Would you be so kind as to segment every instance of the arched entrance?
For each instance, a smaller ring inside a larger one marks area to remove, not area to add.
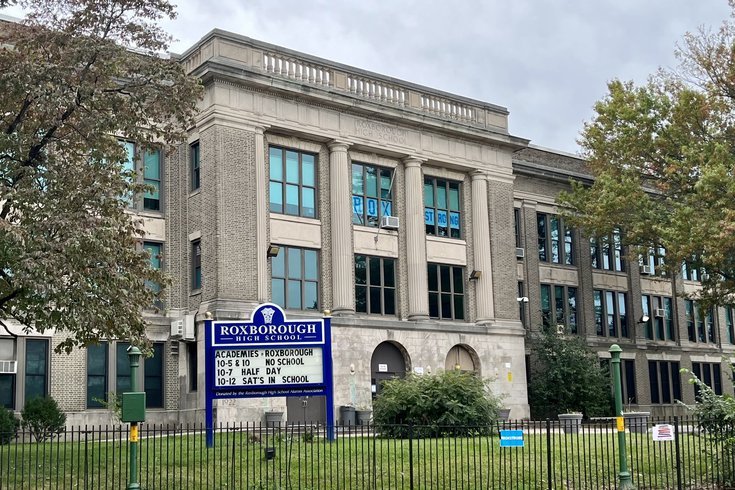
[[[371,360],[371,389],[373,398],[379,393],[381,382],[388,379],[405,377],[407,370],[410,366],[410,360],[406,351],[400,344],[389,341],[385,341],[378,345],[374,351]]]
[[[478,374],[480,374],[480,368],[479,359],[475,351],[470,347],[463,344],[457,344],[450,349],[445,360],[445,370],[456,370]]]

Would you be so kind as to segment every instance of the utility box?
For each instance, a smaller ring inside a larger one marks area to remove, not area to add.
[[[122,410],[121,421],[125,423],[141,422],[145,421],[146,393],[144,392],[126,392],[122,394]]]

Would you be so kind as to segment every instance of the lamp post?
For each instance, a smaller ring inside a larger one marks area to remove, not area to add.
[[[139,442],[138,427],[138,421],[130,422],[129,449],[129,482],[127,488],[129,490],[136,490],[141,488],[138,479],[138,446]],[[140,359],[142,354],[138,347],[132,345],[128,350],[130,366],[131,386],[131,392],[138,392],[138,370],[140,363]]]
[[[635,486],[633,484],[631,475],[627,467],[626,440],[623,413],[621,378],[620,357],[622,350],[617,344],[613,344],[609,349],[612,358],[611,364],[613,379],[616,418],[618,438],[619,462],[619,490],[634,490]]]

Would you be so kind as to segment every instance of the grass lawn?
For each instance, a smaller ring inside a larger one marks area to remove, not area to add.
[[[215,448],[206,449],[204,434],[199,430],[141,430],[140,461],[142,488],[242,489],[394,489],[409,488],[424,489],[472,489],[487,488],[508,489],[549,488],[548,464],[553,468],[552,488],[578,489],[589,488],[614,488],[617,474],[617,434],[607,430],[587,430],[578,435],[566,435],[557,431],[526,431],[523,448],[500,448],[498,436],[456,437],[409,440],[383,439],[357,433],[340,435],[333,443],[318,435],[313,437],[288,430],[275,431],[248,431],[239,429],[217,432]],[[52,488],[125,488],[129,458],[126,440],[103,430],[80,435],[68,433],[58,441],[40,443],[15,443],[0,447],[0,488],[23,489]],[[627,434],[628,462],[637,488],[675,488],[677,479],[675,446],[673,442],[652,442],[650,434]],[[707,437],[683,432],[679,438],[680,473],[684,488],[720,488],[713,485],[734,464],[724,458]],[[265,447],[276,449],[273,459],[265,459]]]

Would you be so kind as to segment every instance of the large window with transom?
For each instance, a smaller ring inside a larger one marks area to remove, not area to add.
[[[453,266],[451,265],[428,263],[429,314],[431,318],[454,320],[465,320],[465,299],[464,268],[460,266]]]
[[[269,183],[270,211],[275,213],[312,218],[317,218],[317,195],[316,156],[310,153],[271,146],[269,150],[269,159],[270,179]]]
[[[630,337],[627,310],[627,295],[623,292],[598,290],[593,290],[593,301],[595,314],[596,330],[598,336],[604,336],[614,338],[621,337],[625,338]]]
[[[556,264],[570,265],[574,265],[573,252],[573,237],[572,228],[566,225],[562,218],[558,216],[544,213],[537,213],[538,250],[539,260],[543,262],[548,262]]]
[[[356,312],[372,314],[394,315],[396,311],[396,292],[395,259],[391,258],[362,255],[355,255],[355,290]]]
[[[393,211],[392,181],[394,172],[390,169],[378,167],[361,163],[352,163],[352,199],[353,223],[359,225],[378,227],[383,216],[394,216]]]
[[[460,183],[431,177],[425,177],[424,183],[425,227],[427,235],[457,238],[461,238]]]
[[[318,254],[316,250],[302,248],[282,246],[278,255],[272,258],[271,265],[271,280],[272,302],[286,309],[303,310],[317,310],[319,306],[318,288],[319,282],[319,269]]]

